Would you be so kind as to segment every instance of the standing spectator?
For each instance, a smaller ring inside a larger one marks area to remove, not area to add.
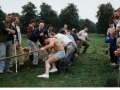
[[[38,38],[41,44],[41,39],[44,35],[43,30],[44,32],[44,23],[40,23],[38,28],[35,28],[32,32],[32,33],[29,38],[29,44],[31,49],[30,53],[32,51],[38,50],[38,45],[37,44]],[[33,55],[33,65],[36,66],[38,65],[38,52],[34,52]]]
[[[116,34],[115,31],[111,30],[110,33],[111,38],[110,39],[109,47],[108,47],[110,51],[110,53],[111,63],[109,63],[113,66],[116,66],[117,64],[117,58],[114,53],[114,52],[117,48],[116,42],[117,40],[116,36],[115,38]]]
[[[110,35],[110,31],[112,30],[115,31],[114,23],[113,22],[109,22],[109,27],[107,31],[107,35],[111,36]],[[109,54],[110,50],[109,52],[109,49],[106,51],[106,54]],[[108,46],[109,47],[109,43]]]
[[[33,41],[29,40],[29,38],[31,34],[34,29],[35,24],[36,26],[36,21],[37,20],[33,19],[29,21],[31,22],[30,23],[27,29],[27,34],[29,47],[29,52],[31,52],[32,51],[30,46],[29,42],[34,43]],[[32,61],[33,61],[33,54],[29,54],[29,60]]]
[[[44,33],[45,37],[50,37],[50,33],[51,33],[53,28],[51,24],[48,24],[47,26],[47,30],[46,28],[43,33]]]
[[[7,14],[6,16],[6,20],[2,21],[0,24],[0,58],[7,57],[11,56],[12,54],[12,41],[14,38],[13,39],[13,34],[15,34],[15,29],[14,31],[11,23],[12,19],[12,14]],[[9,70],[9,66],[11,59],[6,59],[8,60],[1,60],[0,63],[0,73],[3,73],[3,71],[11,72],[13,71]]]
[[[84,48],[84,49],[82,53],[86,53],[87,49],[88,49],[89,45],[86,41],[87,40],[91,42],[91,40],[92,39],[88,38],[88,32],[87,34],[88,28],[89,27],[85,27],[83,31],[82,29],[78,34],[78,38],[80,41],[80,46],[82,46],[83,44]]]
[[[112,19],[115,30],[116,28],[116,26],[118,22],[115,16],[112,16]]]
[[[17,54],[23,54],[24,53],[22,49],[22,41],[20,27],[18,26],[19,22],[19,18],[17,17],[16,16],[13,20],[13,23],[12,24],[15,29],[16,29],[17,33],[18,34],[14,35],[14,41],[13,48],[12,52],[13,50],[12,54],[15,55],[15,48],[17,50]],[[19,58],[18,56],[19,65],[23,65],[24,63],[23,64],[24,60],[24,56],[20,56]],[[13,67],[13,62],[11,60],[11,64]]]

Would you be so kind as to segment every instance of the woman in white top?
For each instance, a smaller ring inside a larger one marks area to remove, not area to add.
[[[89,27],[85,27],[84,30],[82,30],[77,34],[78,38],[80,41],[80,49],[82,45],[85,46],[83,52],[81,53],[86,53],[87,49],[89,46],[89,44],[85,41],[87,40],[91,42],[91,40],[92,39],[88,38],[88,32],[87,34],[88,28]]]

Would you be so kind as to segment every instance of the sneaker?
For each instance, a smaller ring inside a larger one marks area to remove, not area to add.
[[[12,73],[14,71],[8,70],[6,72]]]
[[[37,77],[49,78],[49,74],[44,74],[42,75],[38,75]]]
[[[51,69],[49,72],[51,73],[59,71],[56,69],[58,68],[53,68],[55,69]]]
[[[3,70],[0,70],[0,74],[3,74]]]

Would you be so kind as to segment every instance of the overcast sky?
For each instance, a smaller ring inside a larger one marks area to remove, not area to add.
[[[61,11],[61,9],[62,9],[66,7],[67,5],[68,7],[68,3],[75,3],[73,4],[77,5],[77,9],[79,9],[79,15],[82,19],[86,19],[87,18],[94,22],[97,22],[97,18],[95,17],[96,13],[98,10],[98,6],[101,4],[107,4],[109,2],[111,3],[114,9],[118,9],[116,8],[120,7],[120,0],[0,0],[0,5],[2,9],[5,13],[10,13],[15,12],[21,14],[22,8],[20,8],[29,2],[32,2],[37,8],[38,12],[40,10],[39,6],[43,3],[41,2],[44,2],[50,5],[51,7],[52,5],[52,9],[56,11],[59,15]]]

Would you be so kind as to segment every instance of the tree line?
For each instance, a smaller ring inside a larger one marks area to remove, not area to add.
[[[98,6],[98,9],[96,17],[97,17],[98,21],[99,22],[95,23],[88,19],[84,19],[80,18],[79,13],[78,15],[79,10],[76,5],[75,5],[72,3],[68,3],[67,7],[66,7],[62,9],[61,10],[60,14],[58,16],[58,13],[51,8],[53,7],[43,2],[40,6],[39,8],[40,10],[39,9],[40,13],[36,8],[36,7],[32,2],[28,2],[26,5],[22,6],[21,16],[20,14],[16,12],[12,12],[13,16],[15,17],[19,17],[20,21],[20,23],[19,25],[21,29],[21,33],[26,34],[27,30],[27,26],[28,26],[31,19],[36,19],[37,22],[36,27],[38,27],[39,23],[42,22],[46,25],[45,26],[46,28],[47,24],[52,24],[54,28],[54,32],[58,32],[60,29],[61,28],[62,28],[64,24],[66,24],[68,25],[68,29],[71,30],[74,28],[79,31],[83,29],[84,29],[85,26],[89,27],[89,32],[92,33],[105,33],[107,30],[109,20],[113,13],[113,9],[114,10],[111,4],[110,3],[104,4]],[[5,18],[5,14],[6,14],[3,10],[2,12],[2,8],[0,6],[0,21],[4,20]]]

